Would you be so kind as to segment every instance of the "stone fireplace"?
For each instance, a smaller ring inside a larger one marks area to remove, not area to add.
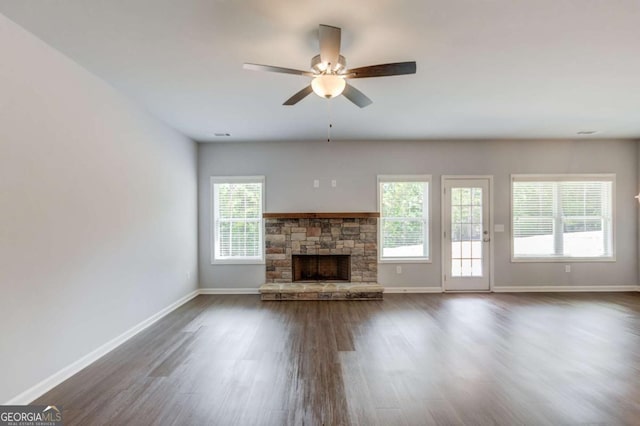
[[[377,222],[379,213],[265,213],[266,284],[260,288],[263,300],[356,299],[378,299],[382,297],[382,287],[377,284]]]

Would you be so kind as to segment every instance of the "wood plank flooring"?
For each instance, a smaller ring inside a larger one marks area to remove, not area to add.
[[[255,295],[197,297],[33,403],[63,405],[66,425],[116,424],[207,425],[511,425],[640,424],[640,297],[637,293],[593,294],[526,294],[385,295],[385,301],[263,302]]]

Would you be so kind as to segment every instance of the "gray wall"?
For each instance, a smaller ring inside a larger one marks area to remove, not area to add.
[[[637,147],[635,141],[601,140],[577,140],[533,141],[401,141],[367,142],[340,141],[203,144],[199,145],[199,230],[200,286],[206,288],[255,288],[264,282],[264,265],[236,265],[212,266],[210,260],[210,212],[209,177],[213,175],[266,175],[266,212],[283,212],[376,211],[376,175],[381,174],[429,174],[433,175],[432,208],[432,264],[405,264],[401,275],[396,274],[396,264],[379,264],[379,281],[387,287],[439,287],[441,283],[440,225],[441,217],[440,191],[441,175],[454,174],[488,174],[494,176],[494,220],[496,224],[504,224],[506,232],[494,235],[495,261],[494,285],[500,286],[551,285],[574,286],[601,285],[636,285],[638,281],[637,258],[637,202],[633,197],[637,192]],[[571,274],[564,271],[564,263],[510,263],[510,177],[511,173],[616,173],[616,245],[617,261],[613,263],[573,263]],[[313,189],[313,179],[320,179],[321,188]],[[331,179],[337,179],[337,188],[330,186]]]
[[[197,149],[193,142],[182,137],[142,112],[104,83],[0,15],[0,224],[0,403],[7,401],[84,356],[197,288]]]

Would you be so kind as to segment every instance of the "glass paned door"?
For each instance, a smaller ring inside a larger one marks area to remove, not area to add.
[[[443,178],[444,213],[443,220],[444,230],[443,234],[444,260],[443,271],[444,289],[449,291],[482,290],[489,290],[489,245],[490,241],[489,198],[490,183],[488,178],[450,178]]]

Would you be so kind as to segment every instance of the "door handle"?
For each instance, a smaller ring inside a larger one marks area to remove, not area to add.
[[[487,238],[483,238],[483,242],[490,242],[490,238],[486,237]]]
[[[487,235],[489,234],[488,231],[485,230],[483,233],[484,237],[483,238],[483,242],[490,242],[490,237]]]

